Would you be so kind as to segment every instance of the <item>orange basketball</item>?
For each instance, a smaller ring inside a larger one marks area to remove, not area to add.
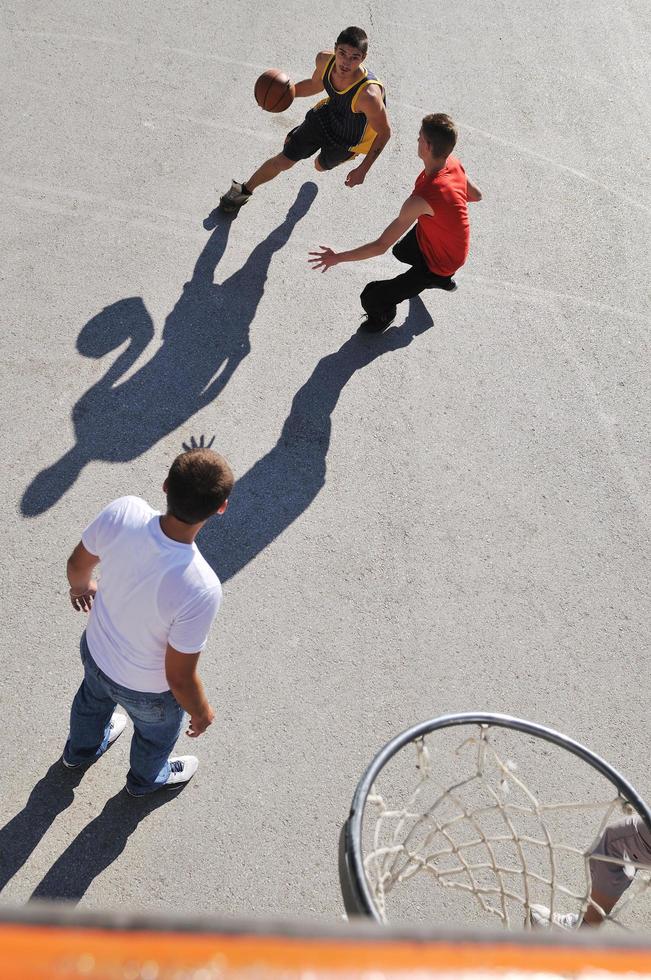
[[[259,106],[267,111],[275,113],[285,111],[293,102],[295,95],[295,86],[286,73],[279,69],[267,69],[256,81],[254,91],[255,99]]]

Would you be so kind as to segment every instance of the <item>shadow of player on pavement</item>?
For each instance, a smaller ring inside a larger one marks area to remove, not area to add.
[[[220,394],[250,350],[249,329],[263,294],[272,256],[287,243],[298,221],[307,213],[318,192],[315,183],[304,183],[283,222],[255,247],[244,266],[220,285],[213,282],[214,272],[226,249],[232,220],[221,216],[196,263],[193,274],[165,322],[162,343],[143,366],[121,381],[154,338],[154,325],[141,297],[126,298],[107,307],[84,326],[76,343],[80,355],[98,359],[128,342],[104,376],[81,397],[71,411],[77,443],[55,463],[39,473],[26,490],[21,501],[21,512],[29,517],[41,514],[53,506],[74,483],[84,466],[91,461],[126,462],[138,457],[209,404]]]
[[[349,338],[339,350],[322,358],[306,382],[296,394],[276,445],[237,481],[227,512],[227,520],[209,523],[201,533],[200,544],[202,553],[213,566],[221,581],[225,582],[240,571],[281,534],[311,505],[326,482],[326,460],[331,437],[332,415],[342,391],[354,374],[380,357],[404,348],[434,324],[421,298],[410,299],[409,315],[402,326],[393,328],[380,336],[358,333]]]

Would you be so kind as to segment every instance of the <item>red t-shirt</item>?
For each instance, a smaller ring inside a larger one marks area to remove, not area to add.
[[[443,276],[451,276],[465,263],[469,249],[470,232],[467,205],[467,179],[464,169],[459,160],[450,156],[441,170],[433,176],[428,176],[424,170],[416,180],[413,193],[426,201],[434,211],[433,215],[421,215],[418,219],[416,231],[418,243],[427,265],[433,273]]]

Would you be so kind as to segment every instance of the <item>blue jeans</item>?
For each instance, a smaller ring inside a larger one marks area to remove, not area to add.
[[[110,730],[110,719],[117,704],[122,706],[132,721],[134,728],[130,752],[130,769],[127,775],[127,788],[135,795],[145,795],[165,784],[170,772],[168,759],[181,731],[184,713],[171,691],[151,693],[130,690],[114,682],[98,668],[91,656],[84,632],[80,642],[81,659],[84,666],[84,678],[72,704],[70,722],[70,733],[63,752],[65,761],[73,765],[88,763],[99,757],[107,749]]]

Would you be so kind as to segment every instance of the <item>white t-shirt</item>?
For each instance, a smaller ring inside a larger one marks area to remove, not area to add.
[[[221,603],[221,583],[195,545],[177,542],[166,536],[160,528],[160,515],[139,497],[128,496],[112,501],[81,534],[84,547],[101,560],[99,587],[90,613],[86,632],[89,649],[99,668],[116,683],[133,690],[156,693],[169,690],[165,672],[165,652],[168,643],[181,653],[198,653],[205,645],[210,627]]]

